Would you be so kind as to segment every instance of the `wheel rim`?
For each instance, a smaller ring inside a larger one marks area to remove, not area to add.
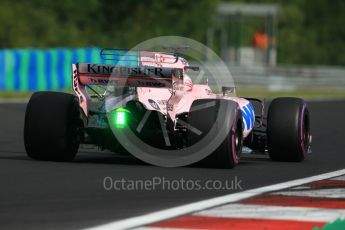
[[[309,117],[307,113],[305,114],[304,115],[303,122],[303,126],[302,131],[303,129],[302,138],[302,144],[305,152],[306,151],[307,151],[309,147],[310,136],[310,132]]]
[[[240,157],[241,152],[242,148],[242,128],[240,122],[242,121],[238,122],[236,131],[235,132],[235,136],[234,140],[236,155],[237,159],[241,158]]]

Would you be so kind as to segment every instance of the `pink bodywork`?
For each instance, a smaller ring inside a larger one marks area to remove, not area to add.
[[[180,57],[177,59],[172,55],[160,53],[146,52],[155,55],[149,55],[140,57],[140,62],[142,65],[146,65],[154,67],[161,67],[176,68],[182,70],[181,76],[172,75],[172,79],[161,79],[145,77],[146,78],[116,76],[108,74],[99,74],[85,73],[80,69],[84,66],[79,67],[74,63],[72,67],[73,71],[73,89],[78,97],[79,99],[80,105],[86,117],[88,116],[88,110],[91,98],[86,91],[85,85],[90,85],[101,84],[105,85],[111,83],[118,84],[123,86],[125,85],[137,87],[138,100],[149,110],[158,110],[163,114],[169,116],[174,122],[177,115],[182,113],[189,112],[192,102],[198,99],[222,99],[231,100],[237,102],[241,109],[249,103],[249,101],[243,98],[228,96],[224,96],[221,94],[215,94],[207,84],[193,84],[192,80],[188,77],[188,62],[184,59]],[[138,79],[142,82],[152,82],[154,81],[160,84],[156,87],[142,87],[136,83]],[[248,127],[244,126],[243,136],[247,137],[251,131],[252,127]],[[152,99],[159,107],[152,105]]]
[[[189,112],[191,106],[193,102],[198,99],[225,99],[234,101],[238,103],[241,109],[249,103],[247,99],[236,97],[232,97],[215,94],[213,93],[208,85],[203,85],[195,84],[192,86],[192,90],[185,90],[179,100],[174,103],[176,105],[174,110],[169,113],[167,110],[167,105],[173,98],[169,90],[165,88],[147,88],[141,87],[137,89],[139,100],[149,110],[157,110],[148,100],[154,100],[158,105],[160,110],[159,111],[166,115],[168,113],[173,120],[177,114]],[[251,129],[244,128],[243,136],[247,137],[251,130]]]

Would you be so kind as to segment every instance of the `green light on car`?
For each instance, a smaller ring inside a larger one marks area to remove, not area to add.
[[[117,108],[113,114],[114,122],[115,127],[120,128],[124,128],[127,124],[127,119],[129,111],[125,109],[121,108]]]

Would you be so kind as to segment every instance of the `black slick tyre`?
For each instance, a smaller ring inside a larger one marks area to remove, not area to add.
[[[78,150],[80,140],[79,135],[82,124],[80,117],[80,111],[77,97],[70,94],[59,92],[36,92],[31,97],[26,108],[24,130],[24,142],[26,151],[28,156],[34,159],[40,160],[63,161],[69,161],[73,160]]]
[[[242,115],[239,106],[236,102],[227,100],[200,99],[193,102],[188,118],[188,123],[206,135],[214,125],[221,131],[223,126],[230,125],[230,127],[225,130],[229,130],[219,146],[215,150],[215,151],[201,161],[201,165],[205,165],[220,168],[232,168],[239,164],[243,141],[242,126]],[[190,131],[188,135],[191,144],[195,143],[203,138],[203,135],[198,135]],[[227,110],[225,112],[220,110]],[[213,106],[207,106],[213,104]]]
[[[310,132],[310,121],[309,112],[306,104],[302,99],[298,98],[287,97],[285,98],[277,98],[272,101],[269,107],[267,121],[267,145],[270,158],[275,161],[282,161],[299,162],[304,160],[309,148],[311,139]]]

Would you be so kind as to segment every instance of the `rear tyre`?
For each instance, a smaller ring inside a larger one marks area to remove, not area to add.
[[[302,99],[296,98],[276,98],[271,103],[269,107],[267,121],[267,145],[270,158],[275,161],[284,161],[299,162],[304,160],[309,148],[311,139],[310,132],[310,123],[309,112],[306,104]]]
[[[227,124],[231,126],[225,138],[220,145],[215,151],[200,162],[201,165],[211,166],[219,168],[234,168],[239,162],[242,149],[243,140],[242,127],[242,116],[241,111],[237,103],[232,101],[224,100],[201,99],[193,102],[188,118],[188,123],[199,130],[205,135],[198,135],[189,130],[188,135],[191,144],[198,142],[200,140],[209,132],[214,125],[219,129],[223,126]],[[226,110],[226,113],[221,112],[220,110]],[[206,106],[212,104],[210,103],[214,103],[214,106]],[[225,114],[227,115],[223,117],[217,117],[221,116]]]
[[[69,161],[73,160],[79,148],[80,136],[79,134],[82,126],[82,121],[80,118],[80,112],[78,100],[74,95],[58,92],[36,92],[31,97],[26,109],[24,129],[24,142],[26,151],[28,156],[34,159],[40,160],[63,161]]]

